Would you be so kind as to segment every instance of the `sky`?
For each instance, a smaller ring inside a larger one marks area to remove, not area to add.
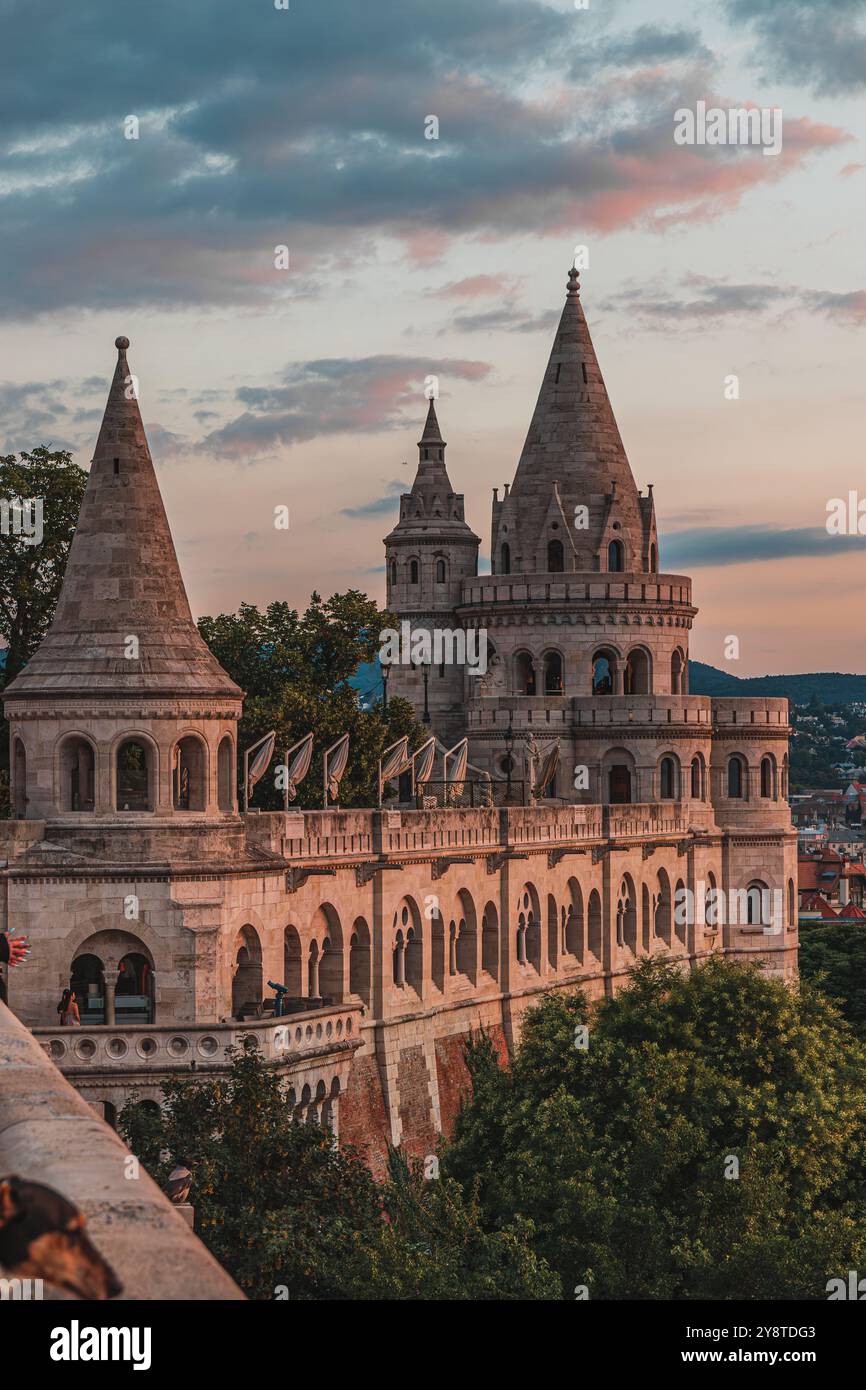
[[[145,6],[0,3],[0,451],[65,447],[88,466],[113,369],[115,336],[129,336],[141,407],[193,609],[199,615],[357,587],[384,599],[384,538],[415,472],[427,376],[436,375],[449,474],[489,557],[491,489],[513,478],[578,245],[586,250],[581,299],[638,487],[654,483],[663,571],[692,574],[698,608],[690,655],[740,675],[817,670],[866,671],[865,538],[827,535],[827,503],[866,490],[862,445],[866,423],[864,215],[866,211],[866,0],[577,0],[286,0],[152,0]],[[707,106],[780,109],[783,149],[675,142],[676,111]],[[289,530],[274,526],[275,509],[287,507]]]

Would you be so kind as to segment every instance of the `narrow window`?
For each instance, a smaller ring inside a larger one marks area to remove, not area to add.
[[[581,367],[583,380],[584,384],[587,384],[588,380],[586,367],[585,363],[581,363]]]
[[[559,384],[561,369],[561,364],[557,364],[555,376],[555,384]]]

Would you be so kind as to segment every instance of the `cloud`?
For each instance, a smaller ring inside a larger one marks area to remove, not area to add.
[[[734,283],[691,274],[681,280],[679,290],[666,292],[650,285],[632,286],[604,300],[600,308],[623,313],[650,329],[698,327],[706,323],[747,317],[767,318],[773,315],[800,312],[818,313],[845,326],[856,327],[866,322],[866,290],[856,290],[842,292],[760,282]]]
[[[454,332],[462,334],[477,332],[493,333],[498,332],[532,332],[541,331],[550,332],[556,325],[560,315],[558,310],[532,314],[512,304],[505,304],[489,310],[477,313],[457,313],[445,328],[439,332]]]
[[[663,232],[671,223],[716,217],[730,210],[751,188],[785,178],[805,160],[846,140],[843,132],[790,117],[782,156],[764,160],[758,152],[674,147],[672,111],[707,93],[706,54],[695,31],[647,25],[622,35],[608,29],[609,17],[575,13],[533,0],[389,0],[361,6],[354,0],[300,3],[285,11],[215,0],[156,5],[143,26],[134,8],[92,0],[87,6],[61,6],[46,31],[35,6],[14,5],[4,24],[6,79],[0,92],[0,129],[5,130],[4,181],[0,183],[0,313],[17,319],[73,308],[212,305],[265,309],[318,294],[322,275],[344,265],[347,237],[358,262],[389,237],[422,264],[438,259],[454,239],[608,231],[638,225]],[[275,268],[274,247],[289,244],[292,270]],[[425,119],[432,112],[440,121],[440,139],[424,140]],[[139,119],[138,139],[124,139],[127,115]],[[38,53],[39,81],[33,82],[32,54]]]
[[[853,551],[866,552],[866,536],[830,536],[824,527],[791,528],[787,529],[753,525],[697,528],[662,535],[660,547],[665,568],[675,567],[676,571],[706,566],[724,566],[797,557],[819,556],[826,559],[838,554]]]
[[[409,490],[409,481],[393,480],[386,485],[386,493],[382,496],[355,507],[348,507],[342,510],[340,514],[353,519],[361,519],[393,514],[394,508],[394,499]]]
[[[728,11],[731,21],[738,27],[750,27],[760,39],[753,56],[756,63],[773,77],[809,85],[822,94],[856,91],[866,86],[866,0],[729,0]]]
[[[225,455],[249,459],[276,447],[285,447],[327,435],[346,433],[376,433],[403,428],[413,419],[423,420],[424,382],[429,375],[437,375],[444,386],[449,378],[475,382],[484,379],[492,369],[487,362],[448,358],[433,360],[382,355],[361,359],[327,359],[291,364],[285,369],[282,380],[270,386],[238,388],[236,400],[248,409],[204,439],[203,447]]]

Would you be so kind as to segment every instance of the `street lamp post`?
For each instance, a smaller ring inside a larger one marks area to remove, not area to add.
[[[424,707],[422,721],[425,725],[429,725],[431,721],[429,707],[428,688],[430,664],[426,662],[422,662],[422,671],[424,686]]]
[[[382,708],[383,714],[387,712],[388,704],[388,682],[390,674],[390,662],[382,661],[380,657],[381,672],[383,687],[383,693]]]

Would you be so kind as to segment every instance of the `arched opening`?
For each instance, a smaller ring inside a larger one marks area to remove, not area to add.
[[[390,562],[389,568],[390,582],[393,587],[397,582],[397,562],[393,558]]]
[[[302,951],[300,935],[296,927],[290,924],[285,927],[283,953],[284,957],[283,974],[283,983],[289,991],[289,997],[293,999],[303,998],[302,958]]]
[[[517,694],[534,696],[536,692],[536,678],[533,657],[529,652],[520,651],[515,654],[514,661],[514,674],[515,690]]]
[[[435,564],[435,582],[438,584],[444,584],[446,581],[446,561],[442,558],[437,558]]]
[[[761,797],[767,799],[776,799],[776,768],[775,761],[771,755],[766,755],[761,759],[760,770]]]
[[[153,976],[149,960],[140,952],[131,951],[120,960],[115,988],[115,1016],[117,1024],[150,1024],[154,1022]]]
[[[711,870],[708,874],[705,892],[704,915],[704,924],[711,928],[719,927],[719,897],[716,878]]]
[[[363,1001],[366,1006],[370,1007],[371,969],[371,957],[370,934],[366,920],[360,917],[354,921],[350,942],[349,983],[350,993]]]
[[[218,801],[219,809],[224,812],[232,812],[235,808],[234,748],[231,735],[225,735],[219,743],[217,767],[218,773]]]
[[[502,544],[500,554],[500,570],[501,574],[506,575],[511,573],[511,553],[510,546],[507,542]]]
[[[788,779],[789,763],[788,756],[786,753],[783,758],[781,784],[781,796],[783,800],[788,800]]]
[[[499,940],[498,917],[497,909],[492,902],[488,902],[484,910],[482,922],[482,971],[493,979],[498,981],[499,975]]]
[[[410,584],[417,584],[419,581],[419,563],[417,559],[412,559],[409,563],[409,580]]]
[[[758,879],[749,884],[746,895],[746,925],[768,927],[772,926],[771,895],[766,883]]]
[[[699,754],[692,758],[690,769],[690,795],[693,800],[704,800],[704,789],[705,783],[703,757]]]
[[[460,890],[458,895],[461,911],[461,915],[457,923],[456,946],[456,971],[475,983],[477,975],[477,948],[475,907],[472,897],[466,890]]]
[[[643,648],[634,648],[628,655],[624,676],[625,693],[630,695],[641,694],[647,694],[651,692],[650,661],[648,653]]]
[[[794,880],[789,878],[787,891],[788,897],[788,924],[789,928],[793,928],[796,924],[796,894]]]
[[[14,742],[13,761],[13,780],[14,814],[17,819],[22,819],[26,817],[27,798],[27,763],[25,747],[21,739],[16,737]]]
[[[97,1026],[106,1023],[105,976],[103,962],[99,956],[91,953],[85,953],[75,958],[72,963],[69,986],[74,992],[78,1005],[81,1023],[85,1026]]]
[[[608,571],[613,572],[622,572],[624,569],[624,547],[622,541],[618,540],[612,540],[608,546],[607,558],[608,560]]]
[[[657,548],[654,542],[650,547],[649,560],[649,568],[651,573],[657,572],[658,567]]]
[[[583,895],[579,884],[574,879],[570,879],[568,884],[571,901],[568,906],[565,925],[565,932],[564,951],[579,962],[583,962],[584,946],[584,926]]]
[[[608,768],[608,803],[613,804],[630,804],[632,800],[632,793],[631,770],[626,764],[614,763]]]
[[[394,933],[394,982],[397,987],[412,990],[420,1000],[423,990],[423,954],[421,920],[417,906],[412,898],[404,898],[394,915],[392,929]]]
[[[671,693],[676,694],[684,693],[683,688],[683,657],[680,649],[675,649],[671,658]]]
[[[232,1016],[241,1021],[247,1013],[260,1014],[262,1002],[262,957],[260,940],[254,927],[246,923],[236,935],[233,951],[232,984]]]
[[[661,759],[659,767],[659,794],[661,800],[677,800],[679,791],[679,768],[677,760],[671,755],[667,755]]]
[[[633,955],[637,955],[638,944],[637,937],[637,901],[634,883],[630,875],[626,874],[623,878],[620,889],[619,900],[619,911],[618,915],[621,925],[621,938],[619,944]]]
[[[561,695],[563,691],[563,666],[562,657],[558,651],[550,651],[544,654],[543,659],[545,694],[550,695]]]
[[[744,798],[746,780],[744,759],[736,753],[729,758],[727,766],[727,796],[733,799]]]
[[[558,967],[560,929],[559,924],[559,914],[556,899],[553,894],[548,894],[547,901],[547,952],[549,969],[554,973]]]
[[[682,945],[686,945],[687,930],[689,923],[689,900],[684,883],[680,878],[676,884],[674,895],[674,927],[675,935]]]
[[[445,983],[445,935],[444,922],[441,914],[437,908],[430,919],[431,935],[431,976],[434,987],[444,993]]]
[[[319,951],[318,964],[318,993],[326,1003],[338,1003],[342,1001],[344,992],[344,979],[343,935],[339,914],[331,904],[321,904],[313,916],[310,929],[311,936],[318,944]]]
[[[143,812],[152,810],[154,797],[153,752],[150,745],[131,738],[118,747],[116,757],[116,809],[122,811]]]
[[[596,963],[601,963],[603,954],[601,898],[597,890],[593,889],[589,897],[587,915],[587,947],[588,953]]]
[[[654,929],[656,938],[661,940],[670,948],[671,942],[672,910],[670,879],[663,868],[657,875],[657,886]]]
[[[642,925],[641,929],[642,949],[646,954],[651,950],[652,929],[651,902],[648,887],[644,884],[642,888]]]
[[[207,793],[207,769],[205,744],[198,737],[190,735],[180,739],[173,750],[172,765],[173,805],[175,810],[188,811],[202,811],[206,809]]]
[[[558,539],[553,539],[548,542],[547,551],[547,568],[549,573],[560,573],[564,572],[564,549],[562,541]]]
[[[617,657],[615,653],[608,649],[602,649],[594,654],[592,661],[592,695],[609,695],[615,693],[616,670]]]
[[[92,812],[94,808],[95,752],[91,742],[79,736],[65,740],[60,750],[61,806],[63,810]]]
[[[542,952],[541,927],[538,897],[533,885],[526,884],[521,890],[518,898],[517,927],[517,955],[519,964],[529,966],[541,974]]]

